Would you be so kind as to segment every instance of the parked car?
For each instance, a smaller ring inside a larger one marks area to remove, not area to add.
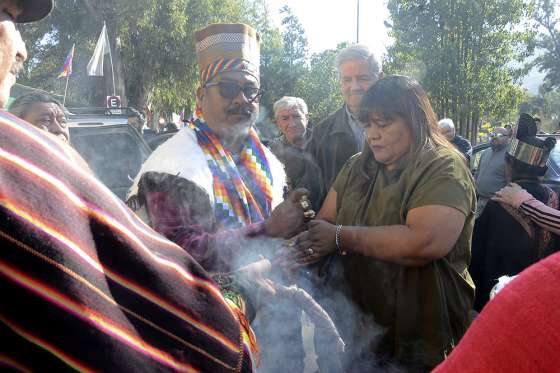
[[[120,198],[124,200],[125,196],[141,166],[151,153],[151,149],[137,131],[127,123],[127,118],[125,110],[89,109],[69,109],[70,114],[68,120],[70,139],[71,144],[82,156],[99,179],[114,193]]]
[[[176,132],[165,132],[157,134],[147,140],[148,145],[149,145],[152,150],[153,151],[162,144],[168,140],[177,133],[178,133],[178,131]]]
[[[555,148],[551,152],[547,165],[548,169],[544,177],[544,182],[548,184],[560,184],[560,135],[545,135],[545,137],[555,137],[557,141]],[[470,161],[470,168],[474,176],[475,175],[479,165],[482,152],[490,147],[490,142],[475,145],[472,150],[472,155]]]

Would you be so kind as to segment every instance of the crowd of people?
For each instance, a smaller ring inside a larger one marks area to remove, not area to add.
[[[211,24],[195,33],[199,83],[193,115],[179,131],[151,154],[134,180],[125,205],[96,179],[88,166],[70,146],[64,106],[43,92],[17,98],[7,111],[0,111],[0,280],[5,300],[0,305],[0,366],[17,371],[105,371],[304,372],[311,365],[319,372],[432,371],[553,371],[559,367],[556,304],[558,289],[560,214],[557,190],[542,181],[555,138],[538,136],[538,119],[523,112],[515,128],[495,128],[474,176],[469,169],[472,145],[458,134],[451,118],[438,119],[421,84],[408,76],[384,75],[380,64],[365,46],[354,45],[340,51],[336,60],[344,106],[313,127],[304,98],[282,97],[274,104],[273,115],[281,136],[265,146],[255,130],[263,90],[260,86],[260,35],[248,24]],[[0,5],[0,104],[5,105],[16,75],[28,55],[15,23],[35,22],[49,14],[53,0],[1,0]],[[500,276],[516,276],[492,300],[490,294]],[[144,133],[142,114],[132,111],[128,122]]]

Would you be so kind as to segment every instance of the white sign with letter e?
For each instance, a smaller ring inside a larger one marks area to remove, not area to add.
[[[121,108],[121,97],[119,96],[107,96],[107,108],[115,109],[117,108]]]

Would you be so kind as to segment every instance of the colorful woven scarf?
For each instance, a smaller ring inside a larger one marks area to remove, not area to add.
[[[202,149],[206,157],[208,165],[213,176],[213,181],[215,216],[218,222],[229,228],[235,228],[261,221],[270,215],[272,196],[272,174],[262,145],[255,131],[251,128],[244,147],[239,155],[235,155],[223,146],[217,136],[208,126],[203,119],[200,111],[198,109],[187,125],[196,132],[198,144]]]

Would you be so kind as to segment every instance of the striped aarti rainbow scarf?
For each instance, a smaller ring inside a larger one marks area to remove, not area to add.
[[[240,154],[235,155],[223,146],[217,136],[208,126],[201,115],[201,111],[198,109],[187,125],[196,132],[198,144],[202,149],[206,157],[208,165],[213,176],[214,206],[216,220],[226,228],[235,228],[262,221],[270,215],[272,198],[272,176],[267,158],[264,152],[264,148],[255,131],[251,128],[245,145]]]

